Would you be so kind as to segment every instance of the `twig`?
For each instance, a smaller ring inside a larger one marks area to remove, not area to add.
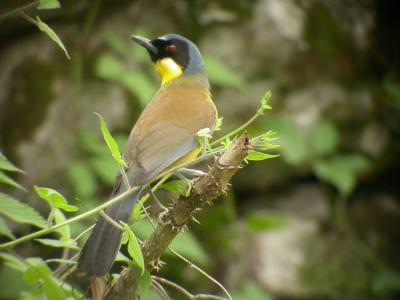
[[[153,288],[159,295],[163,300],[171,300],[171,299],[166,291],[161,284],[154,280],[152,280],[151,284]]]
[[[122,231],[125,229],[117,222],[109,216],[103,211],[101,209],[100,214],[103,218],[104,217],[107,222],[109,222],[109,223]]]
[[[181,286],[176,283],[164,278],[153,275],[150,277],[155,280],[159,282],[174,288],[186,296],[187,298],[192,300],[197,299],[209,299],[222,300],[226,300],[226,298],[214,295],[208,294],[193,294]]]
[[[193,298],[193,294],[191,293],[181,286],[171,281],[164,278],[153,275],[152,274],[151,278],[159,282],[170,286],[174,288],[180,292],[188,298],[191,299]]]
[[[227,296],[229,300],[233,300],[232,296],[230,294],[226,288],[219,282],[205,271],[196,265],[194,264],[183,256],[181,255],[170,247],[167,248],[171,251],[171,252],[182,260],[186,262],[189,266],[190,267],[194,269],[204,276],[209,280],[219,287]]]
[[[76,236],[73,240],[75,242],[76,242],[84,235],[90,231],[94,228],[95,224],[91,225],[91,226],[87,228]]]

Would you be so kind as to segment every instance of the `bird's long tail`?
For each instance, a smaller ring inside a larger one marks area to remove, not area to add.
[[[118,253],[123,232],[109,221],[102,216],[100,216],[89,238],[83,248],[80,255],[78,263],[78,271],[85,273],[88,277],[99,277],[104,275],[109,272]],[[138,193],[135,193],[120,201],[106,209],[105,212],[108,216],[117,222],[122,221],[127,223],[134,205],[138,199]],[[116,191],[111,195],[115,196],[119,193]]]

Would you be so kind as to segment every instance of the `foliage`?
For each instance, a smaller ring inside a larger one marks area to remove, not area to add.
[[[249,299],[256,300],[272,300],[273,298],[272,296],[258,286],[253,282],[251,281],[247,281],[249,282],[245,282],[241,288],[233,294],[233,298],[236,300],[245,300]]]
[[[67,200],[60,193],[53,189],[49,188],[34,186],[34,188],[39,197],[47,201],[51,208],[58,208],[68,212],[73,212],[78,210],[78,207],[68,204]]]
[[[0,213],[5,216],[16,222],[20,223],[31,224],[41,228],[47,227],[47,222],[43,219],[39,213],[31,207],[17,200],[11,196],[0,192]]]
[[[315,174],[321,181],[325,181],[335,186],[342,196],[347,197],[350,195],[356,186],[358,175],[369,167],[369,161],[365,156],[359,153],[345,154],[338,153],[339,141],[339,135],[337,130],[331,122],[327,120],[322,120],[313,126],[308,137],[291,121],[276,117],[267,120],[267,126],[279,132],[280,151],[284,159],[290,164],[298,166],[307,164],[311,165]]]
[[[100,120],[100,126],[103,137],[110,151],[112,156],[119,165],[121,167],[126,168],[127,166],[126,162],[122,159],[122,156],[118,145],[114,139],[111,135],[103,118],[100,114],[96,113]]]
[[[143,275],[145,271],[144,261],[140,246],[137,239],[135,235],[131,229],[128,224],[123,224],[124,226],[125,231],[122,240],[122,244],[127,244],[127,246],[128,252],[134,263],[139,267],[141,271],[141,275]]]
[[[13,172],[24,173],[23,171],[14,165],[9,161],[7,159],[0,151],[0,183],[3,183],[17,188],[22,190],[26,189],[13,179],[4,173],[3,171]]]

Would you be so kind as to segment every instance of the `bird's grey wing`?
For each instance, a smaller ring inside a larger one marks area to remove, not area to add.
[[[143,184],[161,172],[176,161],[192,151],[199,146],[195,134],[184,128],[172,123],[164,123],[160,122],[153,125],[147,133],[142,139],[133,141],[134,147],[128,147],[132,151],[129,155],[129,159],[133,164],[128,170],[128,177],[136,184]]]

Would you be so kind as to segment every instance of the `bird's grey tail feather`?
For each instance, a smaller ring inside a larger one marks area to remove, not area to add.
[[[123,232],[104,218],[105,217],[100,216],[89,238],[83,248],[80,255],[78,263],[78,271],[85,273],[88,277],[99,277],[104,275],[109,272],[118,253]],[[134,193],[127,198],[111,206],[105,210],[105,213],[114,220],[118,222],[121,221],[127,223],[134,205],[138,199],[138,194]],[[113,195],[118,194],[118,191],[114,191]]]

